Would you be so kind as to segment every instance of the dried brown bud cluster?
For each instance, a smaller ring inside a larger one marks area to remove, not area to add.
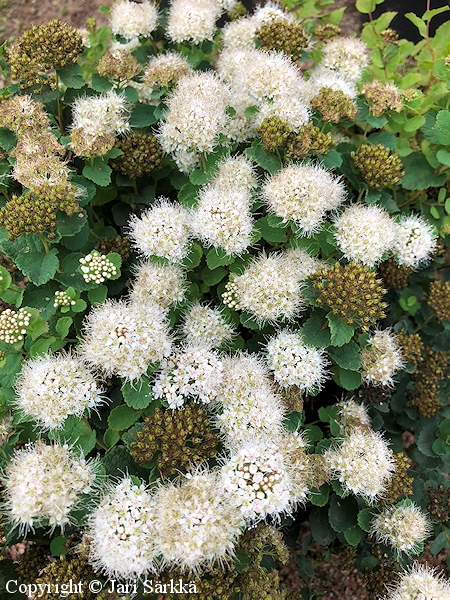
[[[395,462],[395,472],[389,482],[386,490],[379,501],[381,505],[387,505],[396,503],[403,495],[408,496],[413,494],[413,486],[414,478],[408,477],[407,473],[410,466],[407,456],[402,451],[394,456]]]
[[[101,254],[106,255],[112,252],[114,252],[120,255],[122,259],[122,263],[124,263],[131,258],[132,253],[130,240],[119,235],[113,238],[103,238],[96,243],[95,247]]]
[[[319,40],[324,41],[329,41],[334,39],[340,36],[341,32],[341,28],[339,26],[329,23],[318,26],[315,31],[314,34]]]
[[[118,49],[120,50],[107,51],[99,61],[97,69],[99,74],[104,77],[117,81],[129,81],[139,74],[142,69],[142,67],[133,55],[129,51]]]
[[[311,101],[311,107],[320,113],[323,121],[334,123],[344,120],[354,121],[358,113],[358,109],[354,101],[341,90],[335,90],[324,86],[317,95]]]
[[[352,152],[351,156],[355,165],[359,170],[369,187],[375,189],[385,187],[392,184],[398,183],[404,174],[403,167],[400,157],[389,149],[380,144],[373,145],[369,144],[362,144],[356,152]]]
[[[314,289],[320,293],[316,301],[319,306],[326,305],[330,308],[333,314],[345,320],[347,324],[359,326],[364,331],[368,330],[369,326],[374,324],[385,316],[384,310],[388,305],[381,300],[386,292],[382,285],[382,281],[376,277],[376,273],[366,266],[359,263],[350,262],[344,266],[337,262],[328,269],[322,267],[309,278],[312,280]]]
[[[412,364],[416,365],[423,360],[423,354],[425,347],[421,339],[419,334],[415,334],[407,335],[403,333],[397,333],[397,339],[400,346],[402,355],[404,359]]]
[[[283,19],[273,19],[263,23],[256,34],[262,49],[275,50],[283,52],[291,57],[295,61],[301,57],[302,50],[308,45],[308,37],[299,22]]]
[[[311,123],[300,128],[298,134],[289,136],[286,146],[286,158],[289,160],[301,160],[310,154],[317,154],[326,155],[335,143],[330,133],[324,133],[317,127]]]
[[[127,176],[131,179],[141,177],[161,168],[163,153],[162,147],[154,135],[142,133],[134,133],[115,142],[116,147],[122,150],[123,154],[113,161],[110,162],[114,169]]]
[[[397,87],[392,84],[375,81],[367,84],[362,88],[363,95],[364,94],[369,102],[371,112],[376,117],[383,115],[386,111],[391,110],[399,113],[403,107],[403,102],[401,94]]]
[[[429,293],[427,303],[434,311],[439,322],[450,320],[450,280],[445,281],[437,280],[430,283]]]
[[[445,352],[439,352],[428,349],[427,355],[420,364],[417,370],[412,376],[414,383],[414,392],[412,392],[410,399],[410,403],[418,408],[420,415],[428,418],[437,414],[442,407],[439,397],[439,383],[446,378],[447,372],[447,356]]]
[[[379,274],[382,278],[387,289],[402,289],[408,286],[409,277],[413,271],[411,268],[398,266],[393,259],[389,259],[383,262],[379,267]]]
[[[427,508],[430,513],[445,522],[450,520],[450,488],[447,483],[446,485],[441,484],[436,487],[428,487],[427,492],[430,500]]]

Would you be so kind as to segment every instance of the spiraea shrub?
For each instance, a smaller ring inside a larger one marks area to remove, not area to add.
[[[55,585],[70,573],[87,587],[95,579],[106,585],[101,597],[155,598],[180,577],[196,599],[314,598],[315,563],[310,545],[322,545],[326,559],[336,550],[363,573],[369,589],[390,600],[449,599],[450,585],[442,573],[416,563],[428,543],[432,555],[448,549],[450,414],[448,401],[450,184],[450,24],[444,23],[430,36],[430,21],[446,7],[407,16],[424,38],[416,44],[400,38],[390,27],[395,12],[372,16],[380,0],[356,0],[357,9],[368,17],[360,36],[342,37],[339,24],[344,12],[328,0],[270,2],[248,14],[235,0],[174,0],[166,10],[150,1],[117,0],[108,12],[109,26],[97,28],[93,17],[82,32],[58,21],[32,28],[1,49],[0,132],[0,432],[2,545],[29,542],[20,566],[3,559],[0,580]],[[297,590],[288,587],[276,567],[288,559],[290,545],[303,584]],[[128,591],[108,590],[108,579],[131,583]],[[299,528],[306,520],[311,533],[296,545]]]

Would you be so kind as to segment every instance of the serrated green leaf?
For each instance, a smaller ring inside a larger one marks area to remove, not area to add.
[[[321,428],[316,425],[306,424],[304,430],[305,430],[305,434],[310,444],[313,444],[323,438],[323,433],[321,429]]]
[[[0,267],[0,294],[4,293],[10,286],[12,284],[12,280],[11,276],[9,272],[5,267],[1,266]]]
[[[105,432],[103,436],[103,441],[105,445],[109,448],[111,448],[117,444],[120,439],[120,435],[119,432],[108,428]]]
[[[56,331],[61,338],[66,338],[72,324],[73,320],[71,317],[62,317],[58,319],[58,320],[55,327]]]
[[[330,312],[325,316],[329,324],[331,335],[331,345],[339,347],[349,342],[354,334],[355,329],[347,324],[343,319],[334,315]]]
[[[242,312],[240,315],[240,322],[243,326],[247,328],[255,331],[259,331],[261,327],[260,323],[256,319],[254,316],[249,314],[250,313]]]
[[[340,347],[336,348],[332,346],[327,349],[328,355],[332,358],[334,362],[344,369],[355,371],[359,370],[361,363],[361,355],[359,346],[353,340],[348,343]]]
[[[209,269],[213,270],[220,266],[227,266],[233,263],[235,259],[235,257],[231,255],[227,254],[225,250],[221,248],[213,248],[209,250],[206,256],[206,262]]]
[[[86,310],[87,306],[86,302],[82,299],[77,299],[74,305],[71,306],[71,310],[76,313],[84,312]]]
[[[326,169],[330,169],[339,168],[342,164],[343,161],[342,156],[340,153],[333,149],[330,149],[326,155],[318,155],[321,163]]]
[[[288,227],[286,224],[283,228],[277,227],[276,228],[269,225],[268,217],[267,216],[257,220],[255,225],[256,229],[260,232],[263,238],[268,242],[272,244],[285,242],[287,238],[287,231]]]
[[[186,207],[189,208],[195,207],[197,203],[198,194],[200,187],[189,182],[182,186],[178,194],[178,199],[181,204]]]
[[[356,525],[343,532],[344,536],[349,545],[353,546],[357,546],[363,537],[364,533],[362,529],[357,525]]]
[[[432,448],[433,443],[436,438],[436,433],[438,429],[439,421],[438,417],[431,417],[425,422],[421,428],[419,433],[416,432],[415,436],[415,440],[418,448],[420,452],[426,456],[430,457],[434,457],[436,456]]]
[[[360,373],[353,371],[344,369],[337,365],[333,369],[333,378],[340,386],[349,391],[355,390],[362,385],[362,378]]]
[[[126,99],[129,103],[134,104],[138,102],[139,101],[139,97],[138,92],[135,88],[131,86],[127,86],[124,90],[126,98]]]
[[[88,291],[88,297],[89,301],[93,306],[101,304],[105,301],[107,296],[108,290],[107,286],[103,285],[99,285],[99,286],[93,289]]]
[[[358,504],[355,498],[352,496],[345,498],[341,498],[333,494],[330,499],[328,514],[331,527],[337,532],[343,533],[357,525],[358,508]]]
[[[40,286],[46,283],[53,278],[59,265],[58,255],[57,257],[58,249],[52,248],[48,254],[40,252],[29,252],[21,254],[15,259],[16,264],[23,274],[27,276],[31,282],[37,286]]]
[[[188,269],[191,270],[195,268],[200,264],[203,254],[203,249],[198,243],[193,243],[190,251],[187,257],[184,259],[182,264]]]
[[[60,81],[65,85],[70,88],[75,89],[81,89],[85,84],[83,76],[83,71],[79,65],[71,65],[63,69],[57,71]]]
[[[324,546],[328,546],[336,538],[336,534],[330,526],[327,516],[327,512],[326,508],[312,507],[309,518],[309,523],[313,539],[318,543]]]
[[[74,415],[70,415],[65,421],[61,429],[49,431],[49,439],[58,440],[63,444],[67,443],[67,444],[75,449],[81,448],[85,456],[92,451],[96,443],[96,433],[85,421]]]
[[[73,236],[80,232],[87,222],[87,213],[83,209],[71,216],[69,216],[63,212],[59,211],[57,213],[57,228],[62,237],[69,236]]]
[[[327,504],[330,492],[330,488],[328,484],[323,484],[319,489],[315,488],[310,491],[308,495],[308,500],[315,506],[323,507]]]
[[[450,166],[450,152],[445,149],[441,149],[437,151],[436,156],[440,163],[446,165],[446,166]]]
[[[141,412],[125,404],[113,408],[108,418],[108,424],[110,428],[114,430],[121,431],[128,429],[132,425],[140,418]]]
[[[408,19],[418,28],[420,34],[424,39],[426,36],[426,25],[425,21],[416,15],[415,13],[409,12],[410,13],[404,13],[406,14],[404,16]]]
[[[359,511],[358,516],[357,518],[359,527],[364,531],[369,532],[371,528],[371,523],[373,518],[373,514],[372,510],[367,508],[368,509],[363,509]]]
[[[392,134],[385,131],[380,131],[372,133],[368,136],[367,141],[372,144],[380,144],[389,149],[394,150],[397,145],[397,138]]]
[[[86,164],[84,167],[82,173],[84,177],[92,181],[96,184],[102,187],[106,187],[111,182],[111,178],[112,168],[100,158],[98,157],[94,159],[94,165]]]
[[[408,118],[403,127],[404,130],[408,132],[412,132],[417,130],[419,129],[424,125],[425,121],[425,117],[421,115],[416,115],[416,116]]]
[[[450,134],[450,110],[442,110],[437,113],[435,125],[434,130],[434,134],[437,140],[441,145],[445,146],[449,146]]]
[[[301,334],[303,341],[306,345],[318,348],[327,348],[331,343],[331,339],[330,330],[326,326],[326,322],[318,312],[315,312],[303,325],[301,328]]]
[[[450,548],[450,539],[448,535],[447,531],[443,531],[438,534],[435,540],[431,543],[430,550],[431,554],[436,555],[444,549]]]
[[[155,115],[155,107],[145,104],[139,104],[133,108],[130,117],[130,126],[136,128],[144,128],[153,125],[158,121]]]
[[[428,162],[425,156],[419,152],[414,152],[403,158],[405,174],[399,183],[407,190],[419,190],[426,189],[430,187],[440,187],[445,184],[446,178],[445,174],[439,175],[435,175],[433,169]]]
[[[62,536],[58,536],[53,538],[50,544],[50,550],[53,556],[59,556],[66,555],[68,551],[67,546],[67,541],[66,537]]]
[[[101,92],[105,92],[111,90],[113,86],[112,85],[107,78],[101,76],[97,73],[93,73],[91,80],[91,87],[94,91]]]
[[[147,408],[153,400],[149,377],[143,376],[139,381],[131,383],[127,382],[122,387],[122,393],[125,401],[128,406],[134,409],[139,410]]]
[[[271,153],[266,152],[263,148],[260,142],[253,142],[252,146],[246,149],[245,153],[249,159],[254,161],[268,173],[273,174],[280,170],[281,166],[279,160],[277,156]]]
[[[228,275],[227,270],[223,267],[218,267],[212,270],[206,267],[202,271],[202,278],[204,283],[209,286],[213,286],[217,284]]]
[[[0,127],[0,148],[6,152],[10,152],[17,144],[17,137],[15,133],[5,127]]]
[[[43,338],[39,339],[33,344],[31,346],[28,352],[28,357],[31,358],[42,355],[46,354],[49,350],[50,346],[56,341],[55,337],[51,336],[50,338]]]

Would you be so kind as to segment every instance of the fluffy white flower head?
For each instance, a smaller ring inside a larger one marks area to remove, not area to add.
[[[225,360],[223,366],[225,376],[219,393],[216,399],[221,405],[222,410],[216,417],[218,425],[226,437],[228,446],[237,447],[250,435],[253,440],[264,439],[282,430],[282,423],[284,416],[281,397],[275,393],[273,385],[267,374],[266,366],[254,355],[241,354]]]
[[[370,429],[371,425],[371,420],[366,408],[363,404],[359,404],[353,400],[349,400],[338,403],[339,411],[339,425],[342,433],[345,435],[349,434],[354,429]]]
[[[393,252],[396,262],[401,266],[417,269],[420,266],[430,261],[436,248],[436,244],[437,236],[431,225],[422,217],[415,215],[403,215],[398,223],[396,235],[393,247]]]
[[[289,475],[283,461],[283,457],[274,444],[262,443],[246,443],[222,468],[223,485],[225,490],[239,509],[246,521],[257,521],[263,519],[268,515],[277,516],[284,512],[289,512],[291,497]]]
[[[80,97],[76,99],[72,106],[72,129],[82,129],[87,138],[94,138],[105,135],[123,134],[129,130],[128,113],[127,105],[124,97],[112,90],[99,96],[85,97]]]
[[[222,44],[224,49],[243,48],[254,48],[255,44],[254,40],[256,36],[258,25],[257,21],[251,17],[244,17],[226,24],[223,29]]]
[[[384,253],[392,249],[396,236],[397,228],[395,223],[385,210],[375,205],[365,206],[354,204],[346,209],[335,222],[336,228],[335,238],[346,259],[362,263],[370,267],[374,266],[381,260]]]
[[[356,85],[344,77],[320,65],[319,65],[312,70],[310,78],[307,82],[305,90],[306,96],[309,100],[317,96],[322,88],[330,88],[334,91],[340,91],[350,98],[355,99],[358,93]]]
[[[43,429],[48,430],[61,427],[67,417],[71,415],[82,416],[86,409],[95,409],[105,401],[102,396],[103,390],[97,385],[93,376],[81,361],[76,358],[59,354],[54,356],[48,355],[39,357],[25,362],[15,386],[17,397],[15,403],[17,408],[22,411],[24,415],[33,417]]]
[[[442,576],[436,574],[435,569],[416,563],[409,572],[404,573],[399,583],[391,593],[386,600],[450,600],[450,581]]]
[[[158,10],[156,6],[153,2],[147,0],[143,0],[139,3],[128,0],[119,0],[112,5],[110,16],[110,26],[113,33],[121,36],[127,40],[131,40],[140,36],[148,37],[157,26],[158,14]]]
[[[222,11],[219,3],[215,0],[173,0],[170,7],[166,34],[174,42],[178,42],[189,41],[195,44],[198,44],[205,40],[212,40],[215,29],[215,23]]]
[[[233,555],[234,547],[241,532],[242,517],[239,511],[224,493],[218,473],[200,472],[184,479],[181,485],[170,485],[161,487],[156,496],[155,546],[166,564],[180,567],[182,571],[197,571],[201,566],[224,561]]]
[[[154,570],[156,553],[154,543],[155,500],[143,485],[139,486],[133,484],[131,479],[127,477],[110,489],[90,516],[89,523],[90,559],[91,564],[111,577],[118,578],[127,578],[138,577],[149,571]]]
[[[323,49],[323,57],[320,65],[335,72],[353,82],[358,82],[364,69],[369,63],[369,51],[366,45],[358,38],[340,37],[326,43]]]
[[[155,398],[160,398],[167,402],[171,409],[180,408],[188,398],[192,398],[196,401],[207,404],[214,400],[219,392],[224,374],[223,365],[217,354],[212,351],[199,347],[188,347],[173,354],[161,362],[161,369],[157,376],[152,389]]]
[[[296,165],[292,164],[282,169],[268,179],[263,188],[263,197],[270,210],[287,221],[292,220],[297,224],[304,234],[311,234],[326,217],[326,212],[335,209],[345,201],[346,195],[344,184],[333,174],[318,165]]]
[[[143,262],[136,268],[135,277],[130,295],[133,301],[151,302],[155,303],[163,308],[168,308],[172,305],[182,301],[184,297],[186,285],[186,280],[182,269],[176,265],[162,265],[150,262]]]
[[[6,511],[11,522],[25,532],[35,526],[42,526],[47,520],[52,529],[58,526],[62,528],[70,522],[70,514],[79,507],[83,495],[92,493],[95,480],[95,463],[86,463],[83,457],[78,456],[66,446],[62,446],[57,443],[46,445],[43,441],[39,440],[32,445],[28,445],[16,451],[6,468],[3,483],[5,489]]]
[[[158,305],[150,303],[129,303],[122,301],[106,300],[103,304],[95,308],[89,313],[85,325],[85,338],[80,348],[80,355],[95,368],[101,369],[108,375],[115,374],[130,381],[139,379],[146,371],[150,364],[159,361],[164,357],[170,354],[171,344],[166,321],[166,311]]]
[[[196,302],[189,310],[185,316],[182,331],[186,338],[187,343],[192,346],[199,346],[207,349],[218,348],[223,344],[233,339],[234,331],[231,325],[227,322],[220,309],[207,306]]]
[[[403,362],[402,355],[395,335],[388,330],[381,330],[376,332],[369,338],[367,346],[361,350],[363,380],[371,385],[393,386],[393,377],[398,370],[402,368]]]
[[[301,335],[287,330],[282,330],[267,343],[267,359],[269,367],[274,373],[275,380],[283,387],[296,386],[308,392],[312,390],[320,389],[326,377],[326,366],[329,364],[324,351],[320,349],[309,347],[303,343]]]
[[[174,204],[165,198],[161,199],[139,217],[133,215],[129,224],[129,236],[137,250],[145,257],[155,256],[164,258],[173,263],[179,263],[187,256],[190,233],[190,224],[191,220],[190,213],[179,204]]]
[[[404,553],[408,555],[420,553],[420,546],[430,534],[430,524],[425,514],[412,501],[407,501],[398,506],[389,506],[385,508],[372,520],[371,527],[371,533],[374,534],[378,543],[383,543],[390,546],[398,553]]]
[[[324,454],[327,467],[331,469],[346,491],[362,496],[367,502],[371,503],[383,492],[394,470],[394,457],[383,438],[378,432],[358,430],[353,430],[343,440],[339,447],[329,450]]]
[[[282,252],[258,255],[240,276],[236,276],[227,284],[226,289],[222,297],[225,304],[237,310],[245,310],[249,312],[260,322],[275,322],[281,320],[289,320],[295,317],[304,306],[304,300],[301,294],[301,282],[318,268],[319,262],[302,250],[290,250]]]

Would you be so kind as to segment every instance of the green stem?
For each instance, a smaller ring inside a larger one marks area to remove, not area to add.
[[[135,193],[136,194],[138,195],[137,183],[135,177],[132,181],[133,185],[133,189]]]
[[[83,417],[83,421],[86,425],[88,428],[90,433],[92,434],[93,432],[92,428],[87,418],[88,417]],[[99,440],[97,436],[96,441],[96,442],[99,446],[107,451],[108,449],[108,447]]]
[[[39,233],[37,234],[42,243],[43,243],[46,254],[48,254],[50,250],[49,246],[47,241],[42,234]]]
[[[363,194],[365,190],[365,188],[361,188],[363,189],[360,189],[358,195],[356,199],[356,202],[360,202],[362,198]]]
[[[276,148],[276,153],[278,157],[280,163],[280,167],[283,168],[283,161],[278,148]]]
[[[434,312],[433,314],[429,316],[426,320],[415,329],[413,333],[415,334],[416,333],[421,330],[423,326],[424,326],[429,322],[435,317],[435,316]]]
[[[200,154],[200,159],[202,166],[203,172],[206,173],[207,171],[205,156],[203,152],[201,153]]]

